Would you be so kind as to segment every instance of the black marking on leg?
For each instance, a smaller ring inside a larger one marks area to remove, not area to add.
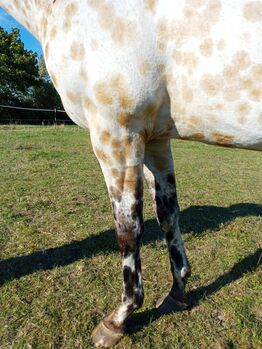
[[[136,200],[141,200],[141,199],[143,196],[143,182],[142,178],[139,178],[137,181],[137,183],[134,195]]]
[[[142,307],[144,299],[143,292],[140,293],[136,292],[134,296],[134,304],[136,308],[138,308]]]
[[[166,208],[168,208],[168,200],[166,195],[163,195],[162,198],[163,206]]]
[[[130,267],[126,266],[124,266],[123,270],[123,274],[125,289],[125,294],[128,298],[132,298],[134,294],[134,289],[135,281],[134,276],[135,273],[132,272]]]
[[[155,189],[156,191],[160,191],[161,189],[161,188],[160,184],[156,181],[155,182]]]
[[[143,303],[144,297],[143,292],[142,285],[140,285],[138,272],[139,268],[141,271],[141,264],[140,260],[136,262],[136,263],[138,267],[138,270],[132,271],[130,267],[126,266],[125,265],[123,269],[124,287],[124,291],[125,295],[123,298],[123,302],[125,302],[129,299],[133,299],[132,307],[131,311],[135,308],[141,307]],[[134,292],[135,286],[139,291]]]
[[[172,173],[171,173],[167,175],[167,180],[169,184],[176,185],[175,175]]]
[[[172,259],[175,263],[176,267],[180,270],[182,269],[183,265],[183,258],[180,252],[179,251],[176,247],[177,246],[172,245],[170,248],[170,254]]]
[[[172,230],[170,231],[168,231],[165,236],[168,243],[170,243],[173,238],[174,235],[173,234]]]

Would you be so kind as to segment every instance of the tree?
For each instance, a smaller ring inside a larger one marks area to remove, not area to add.
[[[39,74],[38,83],[33,87],[31,91],[32,105],[38,108],[59,109],[63,109],[62,103],[60,97],[54,87],[48,74],[43,56],[41,55],[38,60],[38,72]]]
[[[13,28],[10,33],[9,33],[0,26],[0,104],[14,105],[15,104],[22,104],[30,89],[38,84],[38,67],[37,54],[31,51],[26,50],[20,38],[20,34],[19,29]]]
[[[43,55],[40,55],[40,56],[38,60],[38,66],[39,76],[40,78],[45,80],[50,81],[50,77],[47,70]]]
[[[51,81],[46,68],[43,56],[38,57],[36,53],[26,50],[20,38],[20,30],[13,28],[10,33],[0,27],[0,104],[35,108],[40,109],[63,109],[62,102]],[[70,122],[68,118],[65,114],[50,112],[34,111],[0,108],[0,122],[39,123],[53,123],[56,119],[56,122],[62,121]]]

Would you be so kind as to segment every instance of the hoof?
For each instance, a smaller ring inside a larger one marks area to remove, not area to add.
[[[161,314],[168,314],[176,312],[185,310],[188,308],[188,304],[186,302],[182,302],[175,299],[169,294],[167,294],[167,295],[163,297],[158,301],[156,305],[157,311]]]
[[[103,322],[99,323],[92,333],[92,339],[95,346],[96,347],[100,347],[109,348],[113,346],[123,337],[124,333],[122,332],[118,332],[110,330],[109,328],[105,326],[104,322],[102,321]]]

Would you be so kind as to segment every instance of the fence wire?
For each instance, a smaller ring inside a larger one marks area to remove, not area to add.
[[[49,109],[33,108],[21,107],[13,106],[9,106],[0,104],[0,107],[5,108],[11,109],[26,110],[35,111],[52,112],[57,112],[66,113],[65,110],[60,110],[55,108],[53,109]]]
[[[65,110],[58,109],[54,108],[53,109],[43,108],[35,108],[15,106],[0,104],[0,109],[3,108],[0,116],[0,124],[38,124],[42,125],[61,124],[73,124],[72,120],[68,117]],[[39,112],[50,113],[43,117],[38,114]],[[3,110],[11,110],[8,112],[6,116]],[[27,110],[29,115],[23,113]],[[65,115],[65,118],[61,118],[62,115]],[[35,112],[36,113],[34,116],[31,114]],[[25,117],[29,116],[29,118]]]

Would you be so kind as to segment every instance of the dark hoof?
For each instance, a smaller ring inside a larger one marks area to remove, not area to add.
[[[109,328],[105,326],[104,322],[102,320],[96,327],[93,331],[91,336],[95,347],[100,347],[109,348],[113,346],[123,337],[124,333],[122,332],[118,332],[110,330]]]
[[[169,294],[167,294],[167,295],[163,297],[158,301],[156,305],[157,311],[161,314],[168,314],[176,312],[185,310],[188,308],[188,304],[184,301],[184,302],[179,301],[175,299]]]

